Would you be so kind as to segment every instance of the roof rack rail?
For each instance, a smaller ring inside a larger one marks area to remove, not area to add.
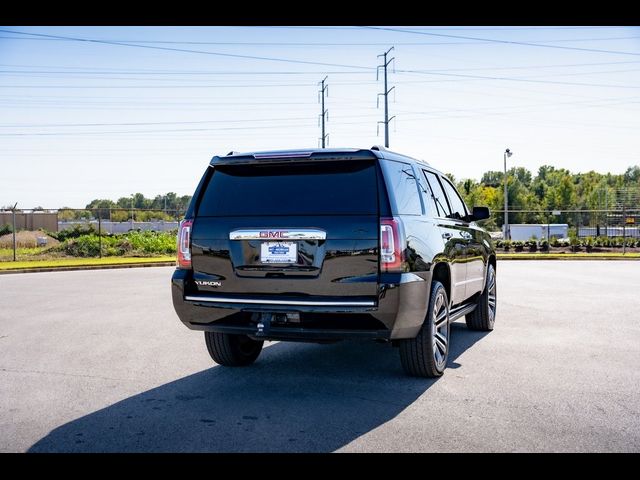
[[[379,145],[375,145],[371,147],[371,150],[382,151],[388,151],[386,150],[388,149],[383,146]]]
[[[230,151],[226,156],[231,156],[236,155],[240,152],[233,151]]]

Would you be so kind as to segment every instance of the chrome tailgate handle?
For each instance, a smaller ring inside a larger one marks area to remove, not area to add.
[[[244,229],[231,231],[229,235],[230,240],[290,240],[326,240],[326,232],[322,230],[305,228],[285,229],[277,228],[275,229],[263,228],[261,229]]]

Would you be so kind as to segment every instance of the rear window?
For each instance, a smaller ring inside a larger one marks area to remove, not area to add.
[[[373,161],[344,161],[342,162],[324,162],[275,165],[228,165],[216,166],[199,205],[198,216],[249,216],[272,215],[326,215],[377,214],[377,194],[375,165]]]

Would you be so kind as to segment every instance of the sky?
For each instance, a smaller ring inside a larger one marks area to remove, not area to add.
[[[139,191],[149,198],[172,191],[180,195],[192,194],[212,156],[245,151],[319,147],[319,82],[327,76],[328,146],[366,148],[384,144],[382,97],[377,107],[378,94],[383,92],[382,70],[377,80],[378,57],[392,47],[388,74],[390,130],[389,149],[426,160],[435,167],[456,177],[479,179],[486,170],[503,170],[503,152],[510,148],[509,166],[523,166],[535,173],[544,164],[579,172],[623,173],[629,166],[640,165],[640,27],[600,26],[416,26],[162,27],[2,26],[0,32],[0,207],[18,203],[18,208],[82,208],[95,198],[117,199]]]

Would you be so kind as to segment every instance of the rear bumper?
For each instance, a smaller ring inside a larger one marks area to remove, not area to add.
[[[188,292],[186,288],[191,272],[187,270],[176,269],[172,277],[172,295],[175,311],[182,322],[190,329],[254,336],[266,339],[306,341],[336,340],[350,338],[391,339],[412,338],[417,335],[427,310],[431,279],[431,273],[387,275],[379,285],[377,297],[333,297],[293,298],[280,296],[199,295]],[[259,333],[256,323],[248,321],[248,316],[255,313],[299,313],[303,319],[303,323],[287,325],[272,325],[267,332]],[[332,319],[325,324],[317,321],[306,325],[304,319],[308,314]],[[352,329],[352,320],[364,318],[371,320]],[[247,321],[238,321],[238,314],[246,314]],[[343,326],[338,319],[345,319]]]

